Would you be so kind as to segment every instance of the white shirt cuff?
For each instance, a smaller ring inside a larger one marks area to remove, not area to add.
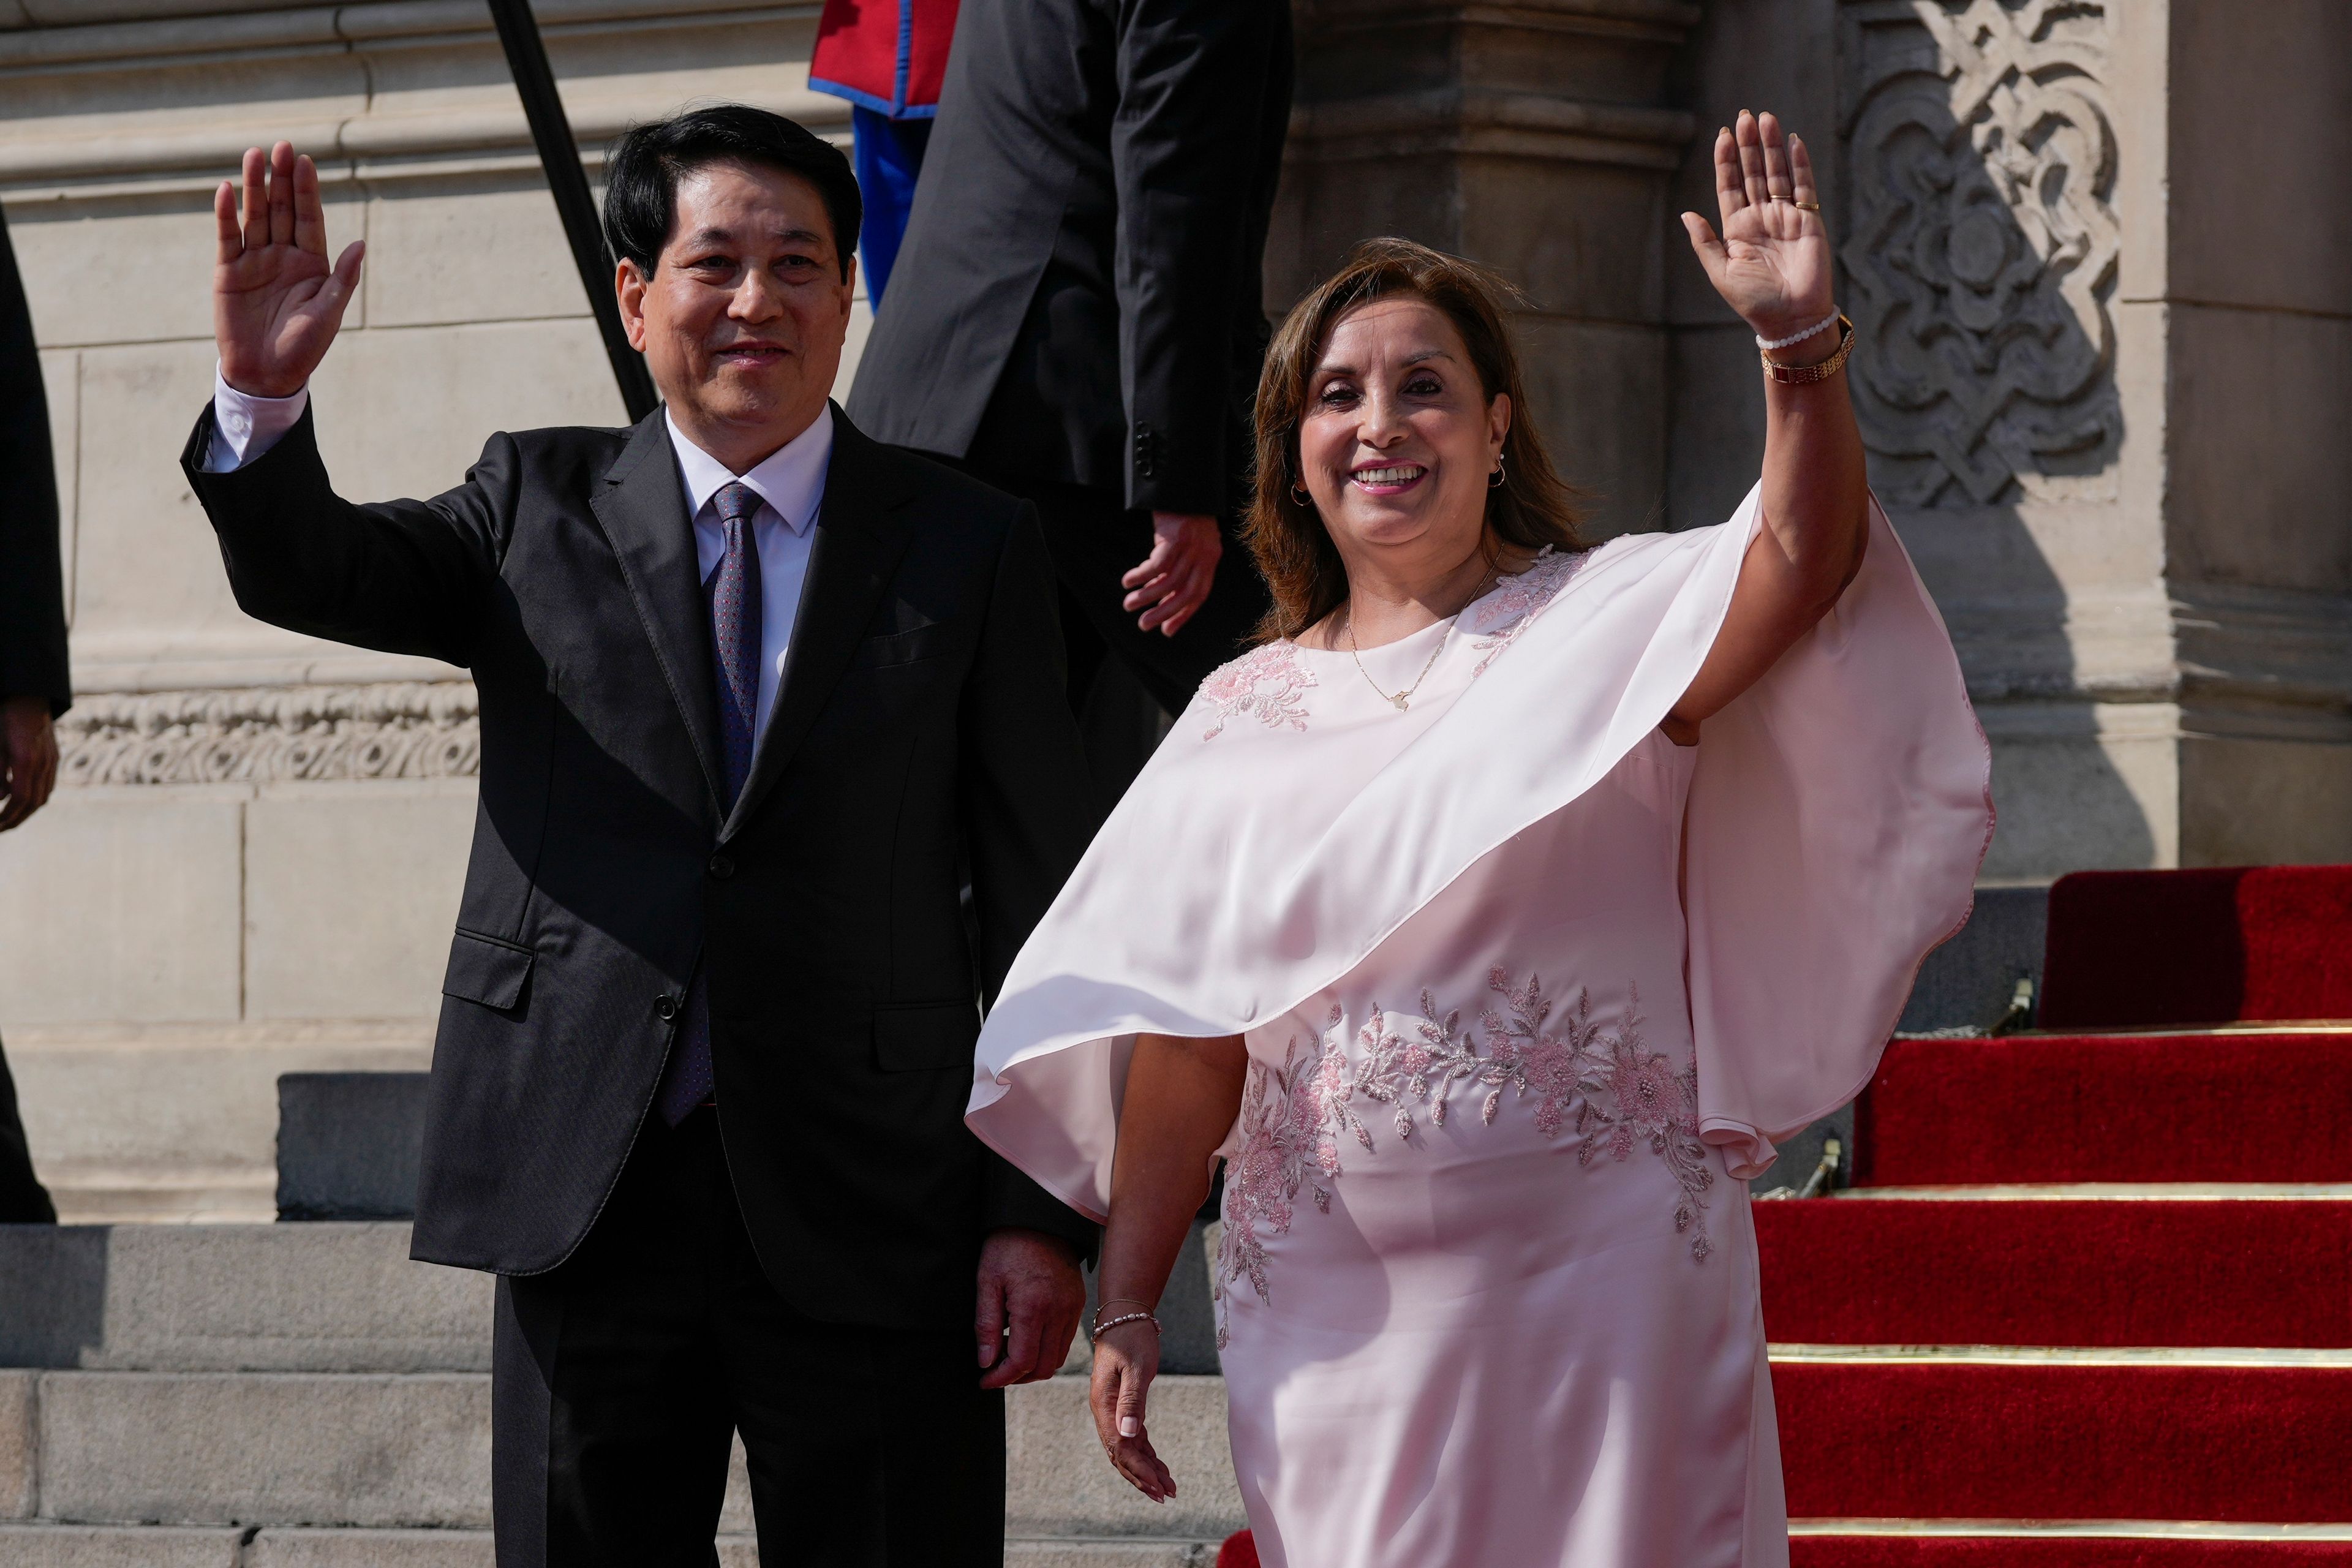
[[[215,424],[204,467],[205,472],[231,472],[263,456],[300,419],[310,402],[307,385],[286,398],[271,398],[245,394],[227,384],[216,366],[214,403]]]

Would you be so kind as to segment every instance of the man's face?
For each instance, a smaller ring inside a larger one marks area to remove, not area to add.
[[[646,354],[652,375],[681,428],[740,473],[807,427],[823,407],[838,369],[851,309],[852,285],[839,261],[826,209],[814,184],[781,170],[730,162],[708,164],[679,181],[672,228],[649,279],[625,258],[619,265],[619,300],[631,342]]]

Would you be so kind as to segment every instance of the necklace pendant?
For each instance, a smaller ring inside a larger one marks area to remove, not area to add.
[[[1398,710],[1402,710],[1409,709],[1410,693],[1401,693],[1392,697],[1391,700]]]

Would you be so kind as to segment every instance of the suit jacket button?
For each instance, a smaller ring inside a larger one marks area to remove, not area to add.
[[[735,864],[730,858],[723,854],[714,854],[707,864],[709,877],[721,881],[730,879],[735,873]]]
[[[656,999],[654,1009],[656,1017],[663,1022],[669,1022],[677,1016],[679,1010],[679,1004],[676,996],[664,993]]]

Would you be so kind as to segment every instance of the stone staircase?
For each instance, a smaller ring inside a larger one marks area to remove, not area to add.
[[[34,1568],[489,1568],[489,1279],[408,1261],[405,1224],[319,1224],[0,1227],[0,1565]],[[1083,1343],[1061,1377],[1011,1391],[1007,1563],[1024,1568],[1208,1568],[1219,1540],[1243,1523],[1226,1447],[1222,1381],[1202,1373],[1164,1376],[1154,1393],[1151,1430],[1183,1487],[1174,1504],[1156,1507],[1128,1488],[1104,1463],[1086,1414]],[[723,1568],[757,1568],[740,1448],[719,1529]],[[1180,1276],[1186,1343],[1203,1331],[1205,1275],[1196,1243]]]
[[[37,1172],[68,1223],[263,1222],[276,1218],[278,1079],[287,1073],[327,1071],[421,1071],[430,1063],[431,1022],[312,1022],[247,1024],[11,1025],[3,1035]]]

